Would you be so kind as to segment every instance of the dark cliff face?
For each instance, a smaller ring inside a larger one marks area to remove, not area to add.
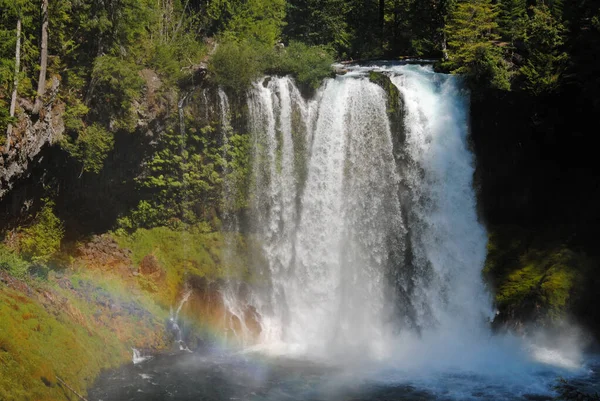
[[[533,97],[521,92],[497,92],[491,91],[475,93],[471,104],[471,139],[477,162],[475,177],[481,218],[490,231],[490,242],[485,274],[497,296],[500,312],[497,324],[512,327],[521,326],[529,320],[539,324],[550,324],[566,315],[600,334],[600,313],[593,308],[600,283],[600,254],[596,243],[600,230],[600,212],[597,206],[600,199],[600,170],[596,162],[595,130],[597,115],[594,111],[592,104],[566,88],[562,93],[545,97]],[[530,289],[520,289],[521,294],[510,293],[515,275],[523,276],[524,272],[531,273],[533,268],[538,276],[531,275]],[[557,305],[550,299],[563,290],[566,296],[565,305]],[[507,296],[502,304],[502,296]]]
[[[6,140],[1,148],[0,159],[0,200],[10,191],[17,180],[27,175],[30,169],[30,164],[38,162],[40,158],[40,153],[44,148],[58,140],[64,132],[63,114],[65,109],[64,104],[56,99],[59,92],[60,82],[55,77],[51,81],[51,86],[44,100],[44,104],[37,116],[27,111],[22,113],[10,136]],[[25,109],[29,106],[25,99],[20,99]]]
[[[591,110],[579,103],[570,103],[575,97],[567,93],[546,97],[533,97],[517,92],[496,92],[490,91],[474,97],[471,107],[471,118],[473,149],[477,157],[476,181],[480,191],[483,216],[488,223],[494,224],[512,222],[527,225],[562,224],[575,225],[579,234],[584,236],[583,227],[597,221],[599,215],[595,210],[595,204],[600,195],[598,168],[595,158],[596,151],[594,129],[596,122]]]

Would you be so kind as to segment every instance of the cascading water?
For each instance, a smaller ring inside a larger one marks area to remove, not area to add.
[[[175,312],[174,313],[172,308],[171,308],[169,321],[171,325],[172,330],[176,336],[176,341],[178,346],[181,351],[186,351],[190,352],[192,351],[188,348],[183,339],[183,334],[181,329],[179,325],[179,314],[181,310],[184,305],[189,299],[192,294],[192,290],[187,290],[183,295]],[[135,360],[135,354],[134,357]]]
[[[349,351],[381,355],[401,332],[454,329],[468,333],[479,330],[492,310],[480,276],[485,254],[486,235],[476,216],[474,191],[472,187],[473,161],[467,145],[467,99],[457,78],[433,73],[429,67],[396,66],[380,69],[399,90],[404,111],[402,126],[393,126],[389,117],[388,95],[381,86],[370,81],[367,68],[355,68],[347,75],[327,80],[312,101],[305,101],[291,78],[269,77],[256,83],[247,97],[254,153],[251,195],[251,231],[258,235],[266,260],[269,285],[254,289],[250,299],[259,314],[262,330],[259,345],[272,348],[283,344],[286,350],[319,355],[344,355]],[[220,92],[221,105],[227,104]]]

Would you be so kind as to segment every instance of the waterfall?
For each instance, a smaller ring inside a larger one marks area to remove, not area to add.
[[[132,362],[135,366],[136,365],[152,358],[152,356],[147,356],[149,355],[144,356],[141,351],[135,348],[132,348]]]
[[[311,100],[304,100],[291,77],[266,77],[255,83],[247,98],[250,131],[253,144],[249,231],[258,237],[266,262],[251,267],[264,273],[269,283],[253,286],[247,300],[257,311],[262,329],[258,346],[306,354],[338,356],[349,352],[383,355],[390,344],[405,333],[447,332],[469,334],[481,331],[492,309],[480,275],[485,256],[486,232],[477,219],[473,184],[474,160],[468,148],[468,97],[457,78],[432,72],[430,67],[415,66],[354,67],[347,75],[326,80]],[[402,127],[392,124],[386,90],[370,81],[368,73],[374,69],[388,76],[400,93]],[[231,312],[239,308],[230,292],[225,298]],[[229,109],[220,92],[221,110]]]
[[[181,329],[179,325],[179,314],[181,310],[184,305],[189,299],[192,294],[192,290],[187,290],[183,295],[175,312],[174,313],[172,308],[171,308],[169,321],[172,329],[176,334],[176,341],[178,346],[181,351],[185,351],[192,352],[185,343],[183,339],[183,334]],[[135,360],[135,354],[134,357]]]

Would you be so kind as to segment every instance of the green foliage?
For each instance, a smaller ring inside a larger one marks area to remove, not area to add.
[[[114,144],[114,135],[95,122],[93,125],[86,127],[80,131],[75,140],[66,139],[62,141],[62,146],[69,152],[71,156],[78,160],[82,165],[82,172],[88,172],[99,173],[104,165],[104,161],[109,153],[113,148]],[[77,121],[75,118],[71,121]]]
[[[28,272],[29,267],[29,263],[22,259],[17,253],[12,250],[1,244],[0,245],[0,270],[3,270],[7,272],[12,276],[20,279],[25,278]]]
[[[491,232],[488,244],[488,254],[483,272],[496,291],[496,302],[500,310],[517,310],[538,304],[540,316],[555,320],[564,317],[573,301],[576,288],[582,284],[582,279],[589,263],[584,256],[559,243],[543,243],[542,239],[531,238],[531,234],[514,227],[495,227]]]
[[[514,44],[515,41],[523,37],[525,28],[527,21],[527,4],[526,0],[503,0],[500,4],[499,23],[503,37],[507,39],[509,42]]]
[[[234,134],[229,137],[229,143],[226,149],[228,159],[226,180],[233,186],[234,194],[234,202],[235,212],[247,207],[249,182],[252,167],[250,158],[251,152],[251,138],[249,134]]]
[[[139,67],[129,61],[116,57],[105,55],[95,59],[93,70],[91,76],[91,84],[93,92],[93,109],[94,114],[100,117],[105,115],[117,117],[116,123],[116,127],[131,130],[134,123],[132,114],[133,112],[133,102],[139,99],[144,82],[139,73]]]
[[[79,99],[75,98],[70,103],[67,107],[63,115],[63,119],[66,131],[73,131],[77,132],[84,129],[84,124],[83,119],[87,114],[89,112],[89,108],[82,103]]]
[[[352,6],[351,2],[340,0],[318,1],[320,0],[289,0],[287,3],[287,25],[284,31],[286,37],[294,41],[299,41],[311,45],[326,45],[342,51],[348,48],[352,37],[347,18]]]
[[[249,39],[255,40],[267,46],[273,46],[280,37],[285,15],[285,0],[249,0],[240,3],[240,7],[232,17],[228,24],[224,34],[225,36],[244,40]]]
[[[268,47],[273,46],[280,37],[282,28],[284,24],[285,10],[286,0],[249,0],[245,1],[235,0],[214,0],[209,3],[207,12],[210,17],[217,25],[223,36],[228,40],[243,42],[246,41],[257,42]]]
[[[263,71],[263,63],[265,56],[268,52],[268,48],[258,42],[247,40],[239,42],[229,40],[219,44],[216,51],[210,59],[209,70],[216,84],[238,93],[247,89],[253,81],[262,75]]]
[[[223,152],[219,137],[210,125],[199,130],[192,127],[184,135],[170,131],[166,132],[161,136],[158,147],[146,164],[148,174],[136,180],[140,188],[146,193],[151,194],[150,199],[142,200],[132,214],[120,220],[121,227],[127,229],[167,225],[177,220],[187,224],[193,224],[211,219],[213,215],[213,208],[220,198],[222,178],[220,173],[224,167]]]
[[[313,89],[317,89],[320,85],[323,79],[331,75],[331,67],[333,60],[332,52],[330,48],[323,46],[311,46],[298,42],[292,41],[286,48],[276,48],[271,52],[266,60],[267,64],[265,68],[266,73],[277,75],[292,75],[301,86]]]
[[[168,83],[174,83],[178,80],[186,76],[189,67],[200,62],[206,54],[206,50],[204,44],[192,33],[188,31],[184,31],[171,42],[167,42],[155,41],[151,44],[152,48],[148,49],[147,54],[149,57],[147,65],[152,68]]]
[[[453,73],[464,74],[470,80],[478,85],[508,90],[510,86],[508,67],[503,57],[502,49],[495,44],[499,36],[494,32],[498,27],[496,20],[498,12],[490,0],[465,0],[456,4],[450,13],[445,31],[448,38],[448,59],[443,65]]]
[[[209,67],[215,83],[234,92],[239,93],[246,90],[254,80],[265,74],[282,75],[292,75],[300,85],[313,89],[317,88],[323,79],[331,74],[331,66],[333,59],[331,50],[323,46],[311,46],[298,42],[291,42],[288,47],[277,47],[269,48],[257,43],[244,42],[240,43],[229,41],[220,44],[212,58]]]
[[[548,7],[543,4],[532,8],[532,16],[527,25],[524,38],[528,54],[527,63],[519,70],[525,78],[525,88],[535,94],[549,93],[559,87],[562,74],[566,68],[568,54],[561,50],[564,43],[565,27],[553,15]]]
[[[47,263],[54,254],[59,250],[62,239],[64,235],[64,230],[62,222],[54,213],[54,203],[46,199],[45,204],[35,217],[33,224],[28,227],[22,229],[20,233],[20,251],[27,259],[35,263]]]

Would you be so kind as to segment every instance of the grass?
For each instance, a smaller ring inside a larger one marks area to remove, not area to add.
[[[158,262],[159,274],[134,274],[134,270],[111,265],[101,266],[102,261],[75,257],[64,257],[70,266],[55,266],[47,269],[48,274],[37,278],[26,273],[27,264],[9,249],[0,248],[1,268],[8,274],[17,273],[23,280],[8,280],[9,284],[0,283],[0,400],[65,400],[73,396],[58,383],[57,376],[83,395],[102,370],[116,367],[131,360],[131,348],[165,349],[172,344],[166,333],[165,324],[169,316],[169,307],[176,304],[187,279],[195,276],[215,280],[231,277],[251,281],[248,264],[247,240],[238,235],[227,239],[220,233],[209,233],[199,227],[190,227],[186,230],[159,227],[138,230],[132,234],[111,234],[120,246],[131,250],[131,262],[137,267],[149,254]],[[185,327],[195,333],[197,338],[204,338],[210,330],[207,322],[190,318]],[[229,243],[233,243],[233,253],[228,255]]]
[[[38,303],[6,288],[1,288],[0,293],[0,362],[0,400],[46,400],[65,399],[63,389],[57,385],[56,376],[60,377],[82,392],[91,384],[88,380],[97,376],[101,369],[117,366],[129,358],[129,352],[108,329],[91,325],[87,317],[73,304],[66,306],[60,303],[50,306],[48,310]]]
[[[148,297],[117,277],[86,270],[77,272],[50,273],[47,280],[30,279],[20,284],[29,291],[17,290],[0,285],[0,400],[65,400],[70,394],[56,381],[58,376],[84,395],[95,378],[104,369],[114,368],[131,360],[131,347],[160,349],[168,346],[164,333],[164,323],[169,313],[161,308]]]

